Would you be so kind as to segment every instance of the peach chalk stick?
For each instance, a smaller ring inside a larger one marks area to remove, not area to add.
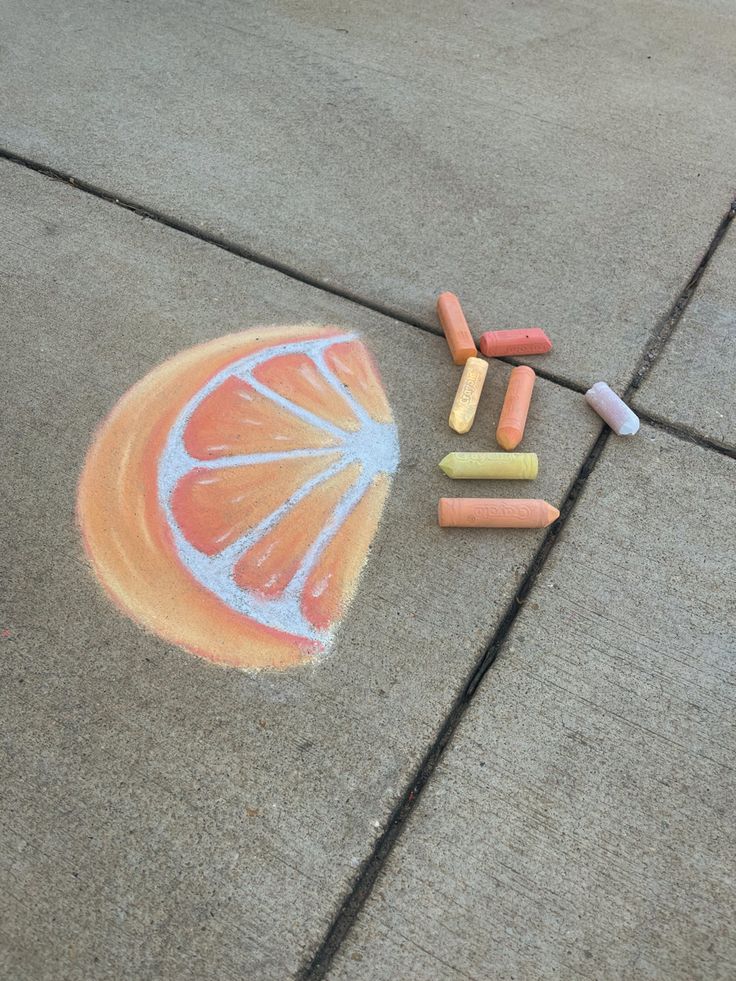
[[[520,366],[513,369],[510,376],[496,432],[496,438],[499,445],[505,450],[513,450],[522,441],[534,383],[536,376],[533,370],[526,366]]]
[[[585,394],[586,401],[610,427],[616,434],[622,436],[633,435],[638,431],[640,424],[638,417],[605,382],[596,382]]]
[[[457,296],[450,292],[442,292],[437,301],[437,311],[439,320],[446,338],[455,364],[465,364],[468,358],[477,356],[476,346],[467,324],[461,305]]]
[[[449,424],[452,429],[461,434],[467,433],[472,427],[488,369],[488,362],[472,356],[466,361],[450,414],[449,419]]]
[[[505,356],[543,354],[549,352],[552,347],[552,342],[543,330],[539,328],[529,328],[498,331],[490,331],[481,335],[479,343],[481,352],[488,357],[501,357]]]
[[[456,452],[451,452],[443,458],[439,465],[441,470],[448,476],[454,479],[510,479],[533,480],[538,476],[538,456],[534,453]]]
[[[444,527],[519,528],[545,528],[559,517],[559,511],[544,500],[534,499],[474,498],[440,498],[438,512],[439,526]]]

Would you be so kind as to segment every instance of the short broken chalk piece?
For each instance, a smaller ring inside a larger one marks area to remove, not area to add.
[[[632,435],[638,432],[640,424],[638,417],[605,382],[596,382],[585,394],[586,401],[617,435],[622,436]]]
[[[450,414],[449,419],[449,424],[452,429],[461,434],[467,433],[472,427],[488,369],[488,362],[472,356],[466,361]]]
[[[485,332],[480,338],[479,344],[482,354],[488,357],[499,357],[521,355],[547,354],[552,348],[552,341],[541,328],[527,328]]]
[[[496,432],[496,438],[499,445],[505,450],[514,450],[521,441],[523,437],[534,384],[536,377],[535,372],[529,366],[519,366],[512,370],[510,376]]]
[[[460,365],[465,364],[468,358],[477,356],[476,346],[457,296],[450,292],[443,292],[437,299],[437,314],[448,344],[454,363]]]
[[[449,477],[456,479],[502,479],[535,480],[538,474],[538,458],[536,453],[459,452],[451,452],[442,459],[439,465],[441,470]]]
[[[517,528],[544,528],[559,518],[559,511],[545,501],[537,499],[489,498],[441,498],[438,507],[438,519],[440,527]]]

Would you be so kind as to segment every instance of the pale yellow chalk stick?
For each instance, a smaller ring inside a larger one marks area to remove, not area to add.
[[[488,363],[481,359],[470,356],[465,364],[449,418],[449,424],[452,429],[461,434],[468,432],[472,426],[488,369]]]
[[[457,452],[452,452],[445,456],[439,465],[446,475],[455,479],[509,479],[534,480],[538,473],[538,456],[534,453]]]

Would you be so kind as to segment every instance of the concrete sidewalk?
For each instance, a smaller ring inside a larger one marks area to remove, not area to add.
[[[731,82],[736,18],[730,2],[486,4],[451,11],[443,4],[357,7],[170,3],[28,5],[4,3],[0,180],[4,470],[6,581],[2,596],[2,754],[0,766],[0,976],[14,979],[443,978],[730,978],[736,973],[733,724],[736,644],[733,613],[736,273],[733,215],[736,93]],[[80,470],[95,429],[125,391],[163,361],[189,346],[247,327],[308,321],[355,328],[377,360],[398,425],[401,462],[365,571],[329,657],[303,668],[253,674],[216,667],[142,631],[108,601],[88,565],[73,514]],[[554,337],[553,353],[532,363],[541,371],[522,448],[541,455],[535,485],[451,484],[436,464],[452,448],[490,449],[510,365],[494,361],[472,436],[455,436],[445,422],[458,378],[432,309],[441,288],[460,293],[474,331],[539,323]],[[563,512],[552,531],[441,531],[436,525],[436,498],[452,494],[544,497]],[[607,436],[579,392],[601,377],[628,393],[646,423],[632,440]]]

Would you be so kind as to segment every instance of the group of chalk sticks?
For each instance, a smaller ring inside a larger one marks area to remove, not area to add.
[[[496,432],[496,441],[504,452],[450,452],[438,465],[448,477],[455,479],[503,479],[534,480],[538,473],[537,453],[513,452],[522,441],[536,376],[534,370],[527,366],[516,366],[511,371]],[[443,292],[437,302],[438,316],[455,364],[464,366],[449,418],[449,425],[456,433],[465,434],[472,428],[489,364],[480,358],[458,298],[453,293]],[[514,528],[540,528],[548,526],[559,517],[559,510],[543,500],[507,498],[440,498],[438,510],[439,526],[444,527]],[[522,356],[548,353],[552,347],[552,341],[540,327],[485,332],[479,340],[480,352],[487,357]],[[605,382],[597,382],[585,394],[586,401],[618,436],[634,435],[639,430],[639,418]]]

